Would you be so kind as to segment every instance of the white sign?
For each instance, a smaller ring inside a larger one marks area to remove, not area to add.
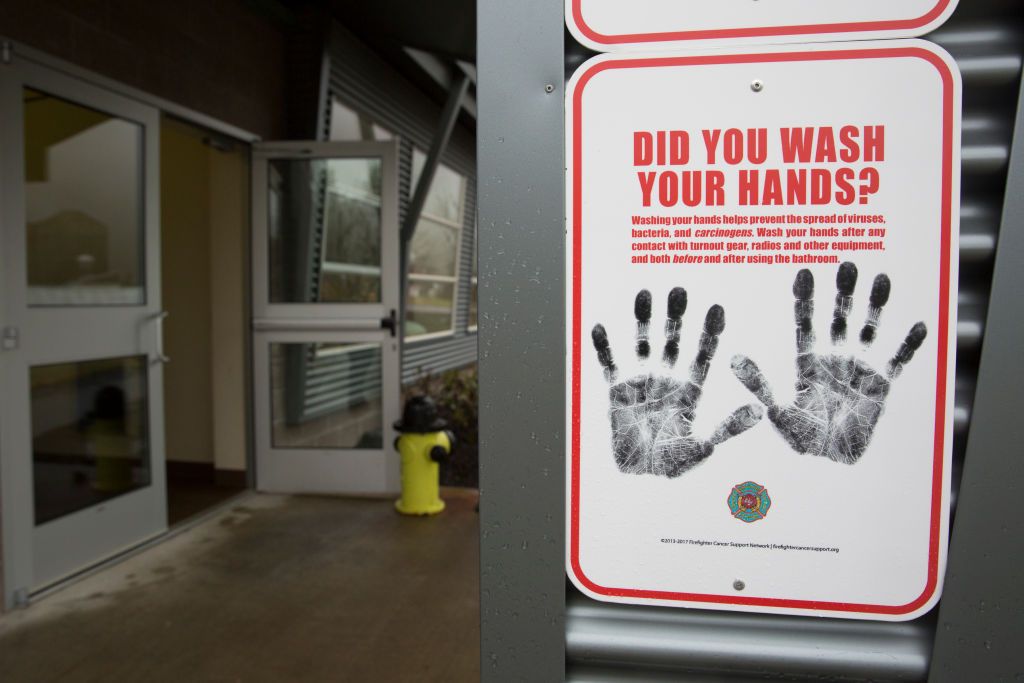
[[[576,586],[596,600],[888,620],[910,619],[928,610],[939,598],[947,545],[957,296],[960,78],[953,59],[929,42],[910,40],[761,48],[725,53],[595,57],[573,75],[567,93],[568,386],[567,569]]]
[[[650,50],[713,44],[819,42],[824,41],[913,37],[923,35],[942,25],[954,11],[958,0],[847,0],[843,2],[815,0],[633,0],[566,0],[566,23],[579,42],[597,51]]]

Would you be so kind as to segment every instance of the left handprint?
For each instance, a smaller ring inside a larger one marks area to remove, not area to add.
[[[707,313],[697,355],[690,367],[689,380],[684,382],[670,375],[641,374],[616,384],[618,370],[613,359],[606,330],[600,323],[593,328],[592,339],[606,379],[611,383],[609,416],[611,424],[613,453],[620,471],[635,474],[652,474],[675,478],[709,458],[716,446],[750,428],[761,419],[763,412],[758,404],[750,404],[739,408],[723,421],[707,440],[696,438],[691,432],[703,386],[725,324],[724,309],[714,304]],[[668,296],[668,316],[665,326],[666,342],[663,355],[664,367],[670,372],[678,358],[681,321],[687,305],[687,293],[682,287],[675,287]],[[635,299],[635,315],[637,323],[635,351],[642,362],[650,356],[651,292],[642,289]]]

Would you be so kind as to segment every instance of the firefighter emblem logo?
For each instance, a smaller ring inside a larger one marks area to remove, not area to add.
[[[728,499],[728,504],[733,517],[747,523],[755,522],[764,518],[767,514],[771,505],[771,500],[766,489],[752,480],[733,487]]]

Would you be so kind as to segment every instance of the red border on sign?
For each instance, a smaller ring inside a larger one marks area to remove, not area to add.
[[[938,55],[923,48],[902,47],[898,48],[727,55],[618,59],[598,62],[578,79],[573,91],[572,176],[573,236],[572,302],[573,312],[572,345],[572,378],[570,538],[570,561],[575,578],[589,590],[598,595],[673,601],[801,609],[820,611],[906,615],[925,605],[937,590],[942,513],[942,496],[945,441],[946,400],[949,321],[950,249],[951,244],[954,119],[954,78],[947,64]],[[939,328],[936,338],[940,342],[937,361],[932,493],[927,578],[923,591],[916,599],[903,605],[883,605],[675,592],[601,586],[585,576],[580,561],[580,406],[581,384],[581,292],[582,196],[581,180],[582,158],[582,95],[587,84],[597,74],[611,69],[777,62],[899,58],[922,58],[937,69],[943,83],[942,108],[942,181]]]
[[[853,22],[826,24],[800,25],[678,31],[609,35],[600,33],[591,28],[583,17],[581,6],[583,0],[572,0],[572,18],[580,33],[596,43],[606,45],[630,43],[648,43],[674,41],[783,36],[790,35],[826,34],[881,31],[910,30],[924,27],[942,15],[953,0],[938,0],[934,8],[920,17],[900,20]]]

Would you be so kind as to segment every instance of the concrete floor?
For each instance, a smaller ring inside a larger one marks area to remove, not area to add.
[[[404,518],[394,512],[389,501],[336,498],[252,495],[164,543],[73,584],[21,610],[0,616],[0,682],[90,681],[177,682],[347,681],[456,682],[479,680],[478,523],[475,491],[455,489],[444,492],[449,509],[437,518]]]

